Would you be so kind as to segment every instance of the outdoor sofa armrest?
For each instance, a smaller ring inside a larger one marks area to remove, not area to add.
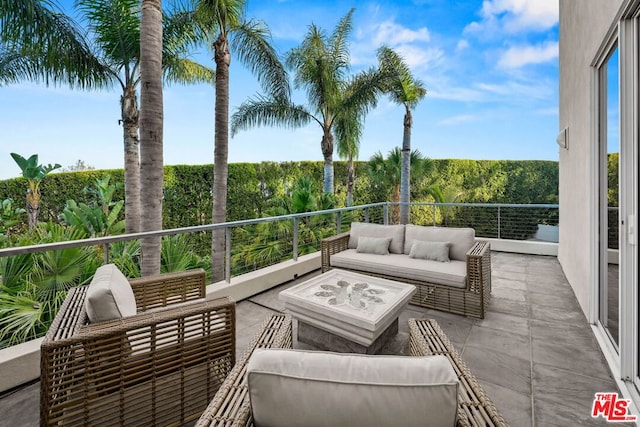
[[[221,386],[209,405],[196,423],[195,427],[224,426],[253,426],[247,385],[246,370],[249,359],[256,348],[293,348],[292,320],[290,315],[278,314],[272,314],[264,323],[254,339],[248,347],[243,357],[238,361]]]
[[[348,249],[348,245],[350,234],[349,232],[345,232],[337,235],[326,238],[321,241],[321,258],[322,272],[326,272],[331,268],[330,263],[330,257],[334,254]]]
[[[491,291],[491,270],[490,243],[483,241],[477,241],[466,254],[467,274],[467,289],[471,292],[482,293],[488,302]]]
[[[132,288],[136,299],[137,311],[145,311],[152,308],[166,306],[170,304],[205,298],[206,294],[206,273],[202,268],[179,272],[165,273],[139,278],[129,279]]]

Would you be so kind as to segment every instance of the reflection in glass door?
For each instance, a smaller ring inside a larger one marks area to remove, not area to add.
[[[619,343],[619,245],[619,187],[618,183],[620,142],[619,127],[619,72],[618,49],[616,46],[601,70],[600,90],[602,103],[601,107],[599,161],[600,184],[599,188],[600,212],[599,228],[600,232],[599,247],[599,321],[607,332],[617,350]]]

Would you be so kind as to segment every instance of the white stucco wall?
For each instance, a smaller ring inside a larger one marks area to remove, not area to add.
[[[593,69],[591,65],[624,0],[560,0],[560,39],[559,43],[560,73],[559,106],[560,117],[559,130],[568,128],[568,149],[560,149],[559,191],[560,211],[560,228],[558,258],[584,312],[589,317],[592,280],[590,276],[591,268],[590,250],[591,244],[591,220],[590,215],[592,203],[596,203],[595,194],[592,188],[590,174],[595,173],[592,169],[591,146],[594,140],[592,133],[592,123],[594,107],[591,100]]]

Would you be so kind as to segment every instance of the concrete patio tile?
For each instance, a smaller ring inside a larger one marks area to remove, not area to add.
[[[473,325],[465,349],[469,346],[479,347],[483,349],[488,349],[528,361],[531,359],[530,354],[529,337],[516,333],[485,328]]]
[[[504,353],[490,349],[467,345],[464,352],[464,359],[467,365],[477,378],[515,391],[524,395],[528,395],[531,390],[531,365],[529,360],[522,359],[508,355]]]
[[[605,425],[602,419],[597,420],[591,419],[591,411],[594,397],[596,392],[617,392],[614,381],[576,374],[574,370],[570,371],[534,363],[534,371],[532,387],[535,404],[536,425]],[[572,424],[557,424],[556,418],[564,421],[569,420]]]
[[[498,409],[509,426],[514,427],[531,427],[532,413],[530,391],[524,393],[520,393],[509,388],[500,386],[484,380],[478,380],[487,393],[491,398]]]
[[[5,395],[0,398],[0,427],[30,427],[39,425],[40,420],[39,416],[40,388],[40,382],[36,382],[17,391]]]
[[[527,276],[525,272],[524,271],[520,272],[509,271],[502,269],[496,271],[492,269],[492,277],[501,278],[520,281],[525,281]]]
[[[532,306],[546,306],[575,311],[580,310],[579,305],[574,295],[568,291],[560,291],[556,293],[549,293],[535,292],[529,291],[529,301]]]
[[[497,312],[509,314],[516,316],[529,317],[529,311],[530,307],[526,302],[520,301],[514,301],[509,299],[496,297],[497,296],[492,295],[488,305],[488,310],[492,312]]]
[[[500,269],[498,275],[499,278],[501,274],[506,273],[516,273],[525,274],[527,269],[527,267],[526,263],[520,263],[506,262],[500,265]]]
[[[525,291],[527,290],[527,286],[526,282],[514,280],[506,279],[499,277],[492,277],[491,285],[492,291],[499,288],[504,288]]]
[[[550,307],[546,306],[532,305],[531,310],[531,316],[533,319],[553,322],[557,323],[561,323],[565,325],[582,326],[586,325],[587,321],[585,316],[581,311],[569,310],[562,308]]]
[[[530,331],[529,326],[529,319],[525,317],[496,312],[487,312],[484,319],[479,319],[475,320],[475,325],[477,326],[494,329],[517,333],[522,335],[529,336]]]
[[[491,295],[492,298],[497,298],[506,299],[519,302],[527,302],[527,292],[523,290],[514,289],[510,288],[500,288],[502,287],[493,288],[492,286]]]

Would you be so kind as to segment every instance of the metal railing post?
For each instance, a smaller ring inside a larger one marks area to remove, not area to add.
[[[231,275],[231,227],[225,227],[225,266],[225,279],[227,283],[230,283]]]
[[[105,265],[108,264],[109,264],[109,255],[110,245],[107,243],[103,245],[103,252],[104,250],[103,257],[103,261]]]
[[[498,237],[496,238],[500,239],[501,237],[501,208],[502,207],[498,206],[498,220],[497,227],[498,227],[497,231]]]
[[[432,206],[433,214],[433,226],[436,226],[436,205],[434,205]]]
[[[383,223],[384,225],[388,225],[388,213],[389,209],[388,208],[388,204],[385,204],[383,207]]]
[[[299,221],[297,217],[293,219],[293,260],[296,261],[298,260],[298,253],[299,235],[298,237],[299,231]]]
[[[341,233],[342,225],[342,212],[338,212],[337,214],[336,221],[336,229],[338,234]]]
[[[365,214],[364,221],[365,223],[369,223],[369,209],[367,206],[365,209]]]

